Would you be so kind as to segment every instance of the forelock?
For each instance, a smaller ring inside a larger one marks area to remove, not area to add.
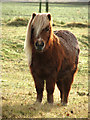
[[[48,26],[50,21],[49,20],[47,16],[47,14],[37,14],[33,20],[32,23],[33,29],[34,27],[36,37],[38,37],[38,36],[43,29],[47,26]]]

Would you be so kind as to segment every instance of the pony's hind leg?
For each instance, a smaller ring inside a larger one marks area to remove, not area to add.
[[[57,87],[58,87],[60,91],[61,103],[63,105],[67,105],[68,101],[69,92],[70,92],[71,85],[73,81],[73,79],[72,75],[66,75],[68,76],[64,76],[64,78],[60,80],[57,81]]]

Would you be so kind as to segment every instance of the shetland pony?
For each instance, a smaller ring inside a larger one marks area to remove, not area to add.
[[[53,94],[55,86],[55,82],[56,83],[58,88],[60,91],[60,96],[62,105],[66,105],[68,101],[68,98],[70,90],[74,77],[74,75],[77,69],[79,54],[79,47],[78,42],[75,36],[70,32],[66,30],[62,30],[56,31],[53,32],[52,28],[51,19],[51,14],[47,13],[41,13],[37,14],[33,13],[31,18],[28,24],[26,38],[24,46],[26,54],[28,58],[28,62],[31,73],[34,79],[36,91],[37,91],[37,101],[41,102],[42,100],[44,88],[44,80],[46,80],[47,102],[48,101],[49,103],[53,103]]]

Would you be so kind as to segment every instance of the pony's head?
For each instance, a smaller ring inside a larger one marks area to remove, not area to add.
[[[30,32],[31,36],[31,40],[30,41],[34,48],[39,52],[41,52],[47,49],[50,43],[51,36],[52,34],[51,35],[52,30],[51,19],[51,15],[47,13],[41,13],[37,14],[33,13],[31,21],[32,21],[31,24],[31,34]]]
[[[33,13],[31,18],[28,24],[27,31],[26,39],[25,41],[24,48],[28,57],[29,60],[31,58],[32,50],[33,49],[34,49],[38,52],[42,52],[48,49],[51,43],[52,37],[52,30],[51,17],[50,13],[38,13],[40,14]]]

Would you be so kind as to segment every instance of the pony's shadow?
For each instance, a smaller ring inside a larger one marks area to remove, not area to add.
[[[30,105],[30,107],[34,107],[34,109],[36,109],[38,111],[49,112],[53,109],[59,108],[62,107],[66,107],[61,105],[63,104],[59,103],[54,103],[52,104],[47,102],[43,103],[37,102],[38,101],[34,102],[34,103]]]
[[[24,105],[18,104],[13,104],[13,106],[11,105],[8,106],[8,108],[6,104],[3,105],[4,111],[2,111],[2,116],[3,118],[14,118],[18,117],[18,119],[20,115],[21,116],[25,118],[25,116],[31,117],[38,116],[38,114],[40,114],[45,113],[43,114],[51,112],[52,108],[53,109],[59,108],[64,106],[61,105],[61,103],[55,103],[51,104],[46,102],[44,103],[34,102],[30,104],[30,103]],[[10,116],[8,117],[8,114],[10,114]],[[5,110],[6,112],[4,112]],[[7,112],[7,114],[5,113]]]

